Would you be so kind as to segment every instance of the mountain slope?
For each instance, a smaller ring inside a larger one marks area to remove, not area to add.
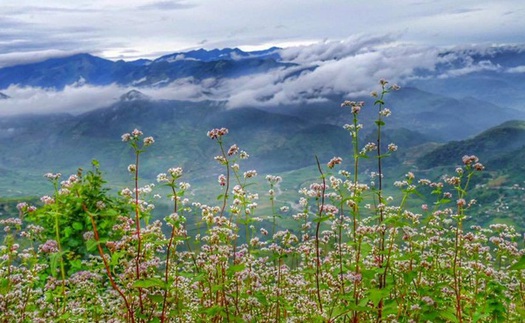
[[[444,166],[457,164],[457,162],[461,156],[474,154],[480,158],[482,162],[488,165],[497,160],[501,160],[496,164],[506,164],[501,158],[504,156],[519,156],[525,145],[525,121],[520,121],[516,120],[506,122],[498,126],[489,129],[470,139],[459,141],[453,141],[441,146],[433,151],[417,160],[417,165],[421,168],[429,168],[439,166]],[[516,159],[511,164],[517,164]]]

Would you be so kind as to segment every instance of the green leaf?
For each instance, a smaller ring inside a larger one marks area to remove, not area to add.
[[[148,295],[146,296],[154,302],[157,303],[162,303],[164,299],[165,298],[161,295]]]
[[[514,264],[509,267],[509,270],[520,270],[525,269],[525,255],[522,255],[520,259],[517,263]]]
[[[80,222],[73,222],[72,226],[75,230],[79,231],[83,229],[83,224]]]
[[[241,271],[245,269],[246,265],[244,264],[236,264],[238,265],[234,265],[228,268],[228,273],[233,273]]]
[[[135,281],[132,286],[134,288],[146,288],[157,287],[164,288],[166,283],[162,280],[158,278],[145,278],[147,279],[143,279]]]

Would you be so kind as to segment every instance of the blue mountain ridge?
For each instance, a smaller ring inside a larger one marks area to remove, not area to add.
[[[149,86],[161,83],[167,83],[179,78],[192,77],[199,79],[210,77],[234,77],[254,73],[262,73],[277,67],[290,66],[290,63],[279,62],[280,58],[277,47],[273,47],[267,50],[250,52],[244,52],[237,48],[214,49],[209,51],[203,49],[181,53],[176,53],[164,56],[152,61],[148,60],[138,60],[129,62],[108,60],[85,53],[65,57],[48,59],[41,62],[0,68],[0,89],[5,89],[11,85],[28,86],[62,90],[65,86],[74,84],[80,80],[88,84],[97,85],[106,85],[111,84]]]

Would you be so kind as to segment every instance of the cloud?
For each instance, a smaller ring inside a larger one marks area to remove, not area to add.
[[[187,3],[184,1],[159,1],[151,3],[144,5],[138,6],[139,9],[146,10],[176,10],[192,8],[196,6],[197,5]]]
[[[39,51],[19,53],[12,53],[0,54],[0,68],[16,65],[22,65],[31,63],[38,62],[51,58],[57,58],[70,56],[80,52],[76,51],[48,50],[43,51]]]
[[[60,113],[67,113],[76,114],[109,105],[117,100],[123,89],[115,85],[101,87],[85,85],[80,87],[68,86],[62,91],[57,91],[39,88],[11,86],[1,92],[3,92],[12,98],[4,100],[0,103],[0,115],[33,114]]]
[[[525,73],[525,65],[520,65],[522,66],[518,66],[506,69],[506,72],[511,73]]]
[[[36,88],[23,88],[12,86],[4,92],[12,98],[0,103],[0,114],[59,112],[79,113],[112,104],[123,94],[135,87],[145,94],[155,99],[164,100],[186,100],[197,101],[208,100],[224,102],[228,108],[274,106],[320,102],[333,95],[351,99],[356,99],[378,88],[378,79],[385,79],[401,85],[418,79],[441,78],[456,78],[467,74],[485,71],[520,73],[525,72],[525,67],[521,66],[507,68],[494,62],[502,48],[498,47],[467,46],[447,49],[402,43],[394,35],[386,36],[355,36],[342,41],[325,41],[310,45],[287,48],[281,51],[282,56],[294,65],[272,69],[264,73],[251,74],[233,78],[214,78],[200,79],[189,77],[148,87],[137,87],[146,79],[136,80],[134,86],[124,87],[113,85],[101,87],[86,85],[68,86],[62,91],[53,91]],[[507,47],[519,52],[521,48]]]

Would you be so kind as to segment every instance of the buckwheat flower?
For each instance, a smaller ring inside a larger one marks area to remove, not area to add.
[[[179,185],[180,189],[185,191],[189,189],[192,186],[189,183],[185,182],[180,182]]]
[[[474,164],[473,167],[476,171],[481,171],[485,169],[484,165],[482,165],[482,164],[478,162]]]
[[[473,163],[477,163],[479,161],[478,157],[477,157],[473,155],[469,156],[470,155],[466,155],[462,157],[462,160],[465,165],[471,165]]]
[[[215,160],[222,165],[225,165],[227,163],[227,159],[225,157],[221,156],[218,156],[214,157],[214,159]]]
[[[391,110],[387,108],[382,109],[379,113],[381,116],[385,117],[389,117],[391,114]]]
[[[388,146],[388,150],[392,152],[393,152],[397,151],[398,147],[398,146],[393,143],[390,143]]]
[[[244,177],[245,178],[251,178],[257,176],[257,172],[254,170],[250,170],[246,172],[245,171],[243,175]]]
[[[120,193],[121,193],[121,195],[126,197],[130,197],[134,194],[133,193],[129,188],[126,188],[122,189]]]
[[[40,197],[41,202],[42,202],[46,205],[53,204],[55,202],[54,198],[51,197],[47,195]]]
[[[434,305],[435,302],[434,301],[431,297],[427,296],[425,296],[421,298],[422,301],[426,303],[426,304],[431,306]]]
[[[285,213],[289,211],[289,207],[287,206],[282,206],[280,209],[281,212]]]
[[[362,106],[360,105],[356,105],[352,106],[351,110],[352,114],[358,114],[361,110]]]
[[[137,129],[134,129],[131,134],[132,137],[137,138],[143,135],[143,132]]]
[[[20,202],[22,203],[18,203],[16,206],[17,209],[22,212],[27,210],[28,206],[28,203],[24,202]]]
[[[218,183],[222,186],[225,186],[226,184],[226,180],[227,182],[226,176],[224,174],[220,174],[222,175],[219,175],[218,179]]]
[[[282,178],[280,176],[268,175],[264,178],[268,181],[269,184],[275,185],[279,184],[282,180]]]
[[[230,156],[235,155],[239,150],[238,146],[235,144],[233,145],[229,148],[229,149],[227,153],[229,157]]]
[[[126,142],[130,140],[131,139],[131,135],[130,133],[126,133],[122,135],[121,138],[123,142]]]
[[[182,176],[183,170],[181,167],[178,167],[174,168],[170,168],[169,167],[168,172],[172,177],[172,178],[176,179]]]
[[[362,151],[365,152],[369,152],[377,149],[377,145],[374,143],[370,142],[368,143],[364,146],[364,147]]]
[[[169,180],[166,173],[159,173],[157,176],[157,182],[161,183],[164,182],[169,182]]]
[[[150,136],[143,139],[145,140],[143,141],[145,146],[149,146],[152,145],[155,141],[153,137]]]
[[[43,177],[45,177],[50,180],[56,180],[60,178],[61,177],[61,173],[47,173],[43,175],[45,176]]]
[[[387,84],[389,84],[387,83],[389,82],[384,79],[380,79],[379,83],[381,86],[385,86]]]
[[[393,84],[390,88],[390,90],[395,91],[401,90],[400,89],[401,87],[399,85],[395,84]]]
[[[133,173],[136,171],[136,165],[134,164],[129,164],[127,168],[128,172]]]
[[[377,91],[372,91],[370,94],[371,96],[377,98],[378,96],[378,95]]]
[[[355,101],[353,101],[345,100],[342,104],[341,102],[341,107],[350,107],[354,105],[355,103]]]
[[[335,165],[341,164],[343,160],[341,157],[333,157],[327,164],[327,168],[328,166],[331,170]]]
[[[240,158],[244,160],[249,158],[249,154],[246,152],[242,150],[241,150],[240,154]]]
[[[240,168],[239,164],[235,163],[231,166],[232,170],[234,170],[236,173]]]
[[[106,207],[105,203],[102,201],[97,201],[96,204],[96,208],[100,210],[105,209]]]
[[[455,202],[457,202],[457,206],[460,207],[462,207],[466,205],[467,204],[465,200],[466,199],[459,199]]]
[[[57,242],[54,240],[47,240],[45,243],[39,246],[39,250],[44,253],[55,253],[59,251]]]
[[[260,231],[262,235],[267,236],[268,235],[268,231],[266,229],[262,228],[261,227]]]

